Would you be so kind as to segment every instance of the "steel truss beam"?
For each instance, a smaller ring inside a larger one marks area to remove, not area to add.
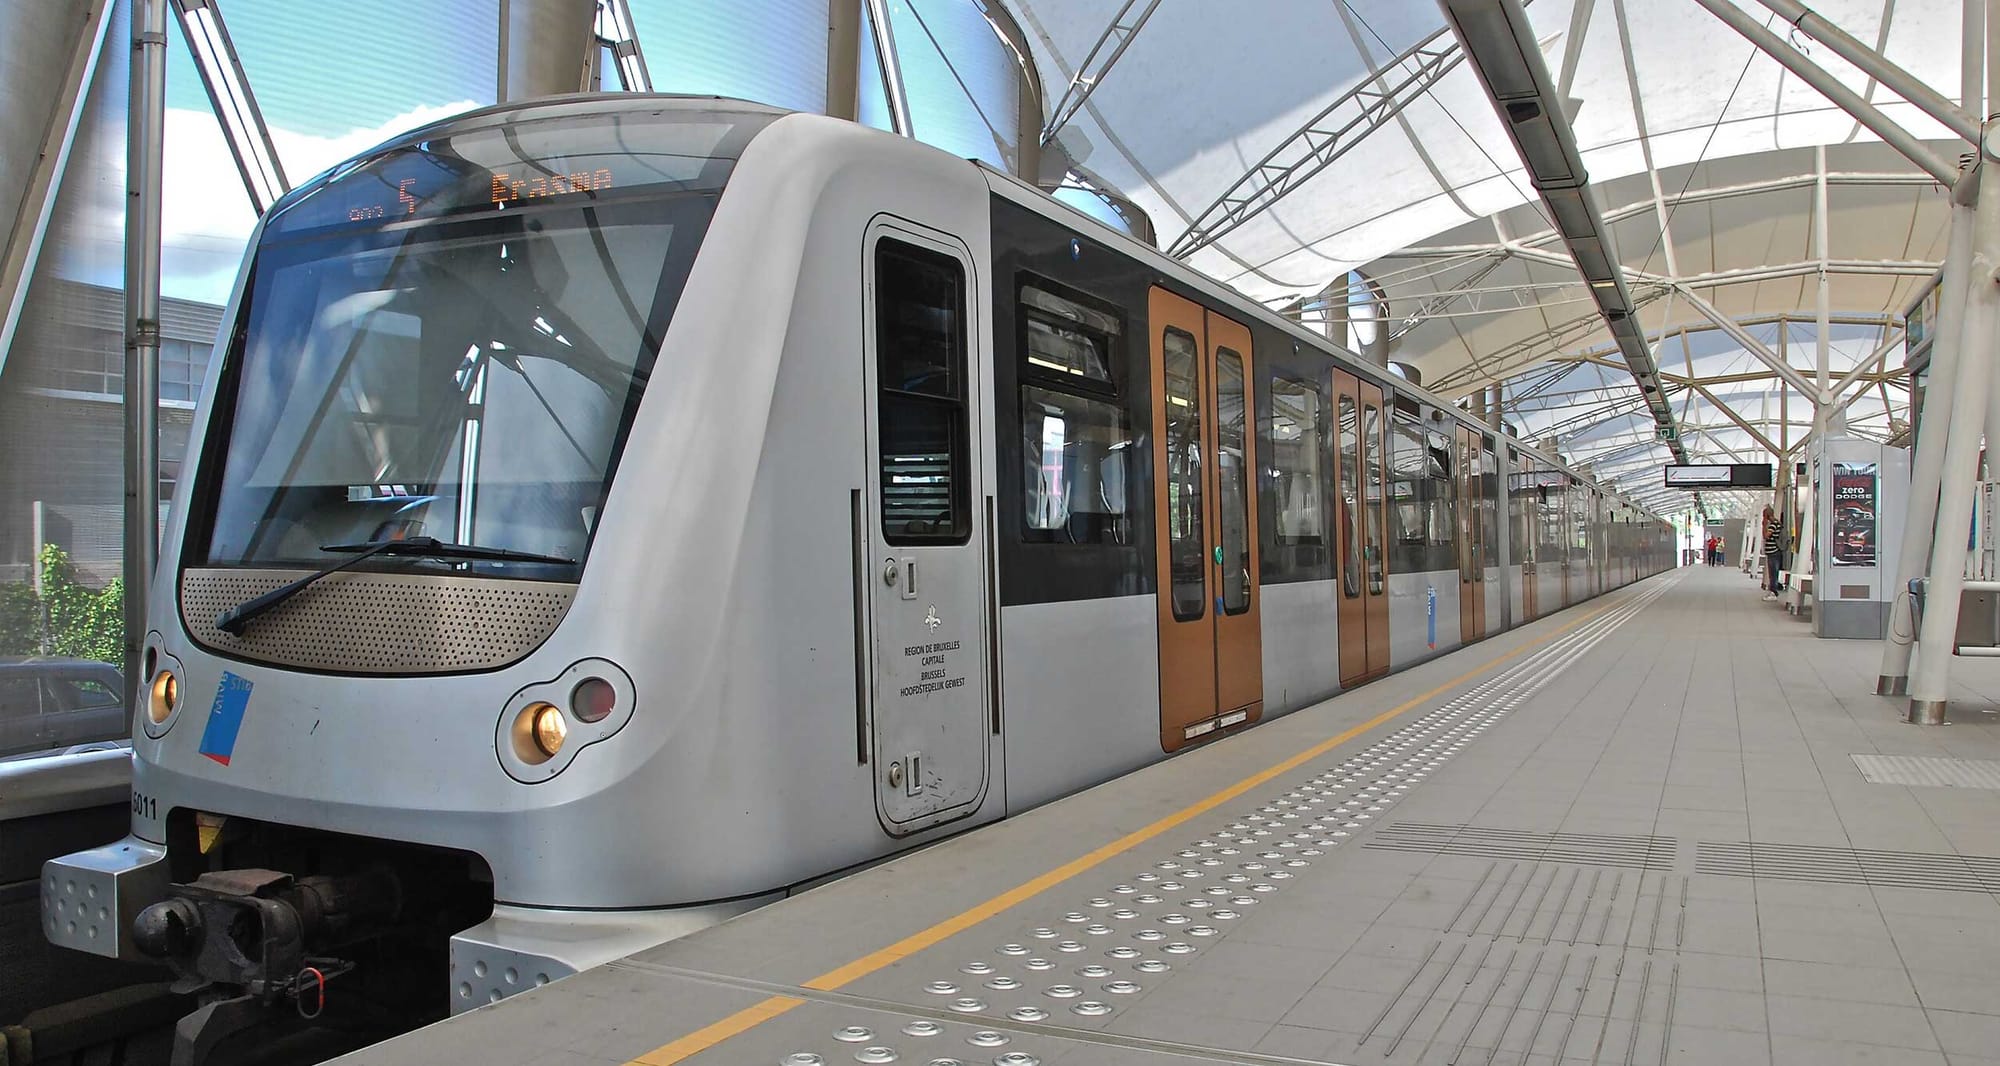
[[[1748,434],[1757,444],[1774,457],[1783,454],[1783,450],[1750,423],[1700,381],[1689,381],[1687,385],[1739,428]]]
[[[598,13],[596,31],[596,45],[610,50],[623,89],[633,92],[653,92],[652,82],[627,0],[598,0]]]
[[[1843,326],[1854,325],[1879,327],[1892,324],[1897,316],[1886,313],[1871,314],[1834,314],[1830,320],[1832,325]],[[1622,365],[1604,362],[1602,357],[1617,351],[1616,345],[1601,345],[1574,353],[1561,354],[1553,357],[1552,362],[1575,361],[1596,362],[1622,369]],[[1786,323],[1794,320],[1791,314],[1766,314],[1750,316],[1739,316],[1733,320],[1743,327]],[[1684,337],[1690,333],[1705,332],[1721,328],[1711,323],[1704,324],[1688,323],[1669,328],[1667,335]],[[1665,340],[1664,336],[1654,337],[1656,343]],[[1769,377],[1769,374],[1759,374],[1755,377]],[[1726,379],[1704,378],[1709,381]]]
[[[9,240],[0,250],[0,370],[4,370],[28,287],[67,166],[110,20],[111,0],[91,0],[70,41],[70,55],[60,83],[51,87],[48,119],[35,166],[29,171],[25,188],[21,190]]]
[[[1389,61],[1339,97],[1275,147],[1198,214],[1167,252],[1183,260],[1260,215],[1346,154],[1427,91],[1466,58],[1446,27],[1439,29]],[[1402,77],[1385,87],[1377,88],[1379,77],[1393,68]]]
[[[1520,304],[1490,308],[1477,306],[1477,297],[1507,293],[1530,294],[1579,285],[1576,281],[1549,282],[1531,281],[1515,285],[1478,286],[1477,282],[1488,276],[1515,251],[1502,249],[1488,258],[1476,275],[1448,289],[1422,296],[1426,303],[1400,319],[1392,337],[1403,337],[1427,320],[1507,313],[1523,309]],[[1820,275],[1822,266],[1817,260],[1721,271],[1678,278],[1625,268],[1627,275],[1642,283],[1637,287],[1642,293],[1653,288],[1693,287],[1706,289]],[[1939,264],[1923,261],[1828,260],[1823,271],[1828,275],[1845,276],[1929,277],[1935,275]],[[1535,299],[1537,307],[1582,301],[1582,297],[1560,299]],[[1397,296],[1385,282],[1385,294],[1390,301],[1418,298],[1414,295]],[[1460,301],[1475,304],[1460,311],[1447,312],[1442,309]]]
[[[1805,57],[1729,0],[1695,0],[1699,4],[1773,58],[1912,162],[1947,186],[1955,185],[1960,177],[1959,169],[1905,129],[1893,121],[1830,73]],[[1877,78],[1894,91],[1899,91],[1896,85],[1876,74]]]
[[[1760,0],[1764,5],[1796,28],[1825,44],[1837,55],[1929,115],[1971,145],[1981,142],[1978,120],[1902,68],[1891,62],[1797,0]]]
[[[1039,134],[1039,142],[1045,147],[1083,107],[1159,5],[1160,0],[1149,0],[1135,18],[1130,15],[1138,0],[1126,0],[1080,63],[1065,92],[1051,112],[1048,121]]]
[[[1805,173],[1760,181],[1696,189],[1664,196],[1664,203],[1673,207],[1814,187],[1818,179],[1817,173]],[[1502,252],[1512,247],[1537,247],[1559,240],[1560,234],[1552,228],[1499,243],[1423,246],[1401,250],[1383,259],[1464,257]],[[1908,172],[1856,172],[1829,172],[1826,177],[1829,187],[1934,187],[1937,181],[1927,174]],[[1606,222],[1614,223],[1655,211],[1655,200],[1650,197],[1603,211]],[[1371,274],[1379,278],[1392,275]]]
[[[1689,289],[1677,287],[1679,294],[1694,308],[1713,322],[1754,357],[1768,366],[1789,384],[1798,389],[1816,406],[1824,400],[1817,386],[1793,368],[1784,360],[1709,302]]]
[[[255,212],[260,215],[290,188],[283,167],[229,34],[217,0],[173,0],[171,6]]]

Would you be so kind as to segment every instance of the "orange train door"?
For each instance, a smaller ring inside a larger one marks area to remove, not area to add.
[[[1389,663],[1389,620],[1385,554],[1386,465],[1383,460],[1386,422],[1381,388],[1337,369],[1333,375],[1337,425],[1336,504],[1338,588],[1339,670],[1343,688],[1386,674]]]
[[[1516,487],[1510,499],[1510,508],[1523,519],[1515,525],[1515,535],[1522,547],[1522,622],[1533,621],[1537,616],[1538,559],[1543,521],[1541,513],[1541,492],[1536,483],[1533,460],[1524,453],[1518,457],[1513,482]]]
[[[1247,327],[1156,287],[1149,295],[1155,470],[1154,485],[1162,748],[1170,753],[1199,736],[1260,718],[1262,688],[1258,549],[1250,335]]]
[[[1483,638],[1485,634],[1485,549],[1480,511],[1481,470],[1478,436],[1463,426],[1456,429],[1457,462],[1455,467],[1458,561],[1460,579],[1459,598],[1462,642],[1467,643]]]

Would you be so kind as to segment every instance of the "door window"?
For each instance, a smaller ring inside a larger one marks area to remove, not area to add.
[[[1350,599],[1361,595],[1362,548],[1366,537],[1362,530],[1363,514],[1358,494],[1360,429],[1356,404],[1352,396],[1342,395],[1338,399],[1340,510],[1339,520],[1343,527],[1342,538],[1345,544],[1342,583],[1343,594]]]
[[[1163,337],[1163,372],[1166,404],[1167,510],[1165,521],[1170,551],[1173,612],[1178,622],[1204,618],[1206,605],[1205,583],[1206,553],[1202,499],[1202,431],[1200,407],[1200,361],[1198,344],[1191,334],[1169,328]]]
[[[1363,526],[1366,535],[1365,555],[1368,571],[1369,590],[1371,594],[1383,593],[1385,585],[1383,531],[1379,518],[1383,491],[1382,420],[1378,404],[1363,404],[1362,433],[1362,465],[1363,477],[1362,498],[1368,504]]]
[[[969,534],[965,383],[964,273],[957,258],[896,241],[883,239],[876,249],[876,281],[881,521],[889,545],[963,543]]]
[[[1217,396],[1218,470],[1220,509],[1223,609],[1226,614],[1241,614],[1249,610],[1251,558],[1248,528],[1250,499],[1246,449],[1247,399],[1241,355],[1227,348],[1216,349]]]

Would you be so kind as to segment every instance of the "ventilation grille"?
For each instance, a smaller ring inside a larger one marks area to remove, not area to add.
[[[1456,825],[1396,823],[1380,829],[1363,847],[1372,849],[1436,853],[1522,861],[1564,863],[1652,870],[1672,869],[1677,848],[1674,839],[1639,835],[1613,836],[1556,832],[1545,833]]]
[[[421,574],[343,573],[327,576],[251,623],[241,638],[218,631],[213,622],[225,610],[303,576],[296,570],[205,569],[185,571],[180,581],[182,619],[197,642],[217,651],[273,665],[351,674],[402,675],[466,672],[500,667],[521,658],[546,639],[565,615],[577,587],[571,584]]]
[[[1698,847],[1697,873],[1819,882],[1952,891],[2000,892],[2000,858],[1848,849],[1783,844],[1702,842]]]

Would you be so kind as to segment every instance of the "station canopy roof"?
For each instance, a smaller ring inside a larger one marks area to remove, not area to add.
[[[1290,0],[1238,6],[1118,0],[1003,0],[1027,30],[1049,111],[1056,113],[1080,68],[1093,83],[1083,105],[1054,134],[1081,173],[1116,188],[1150,213],[1161,247],[1276,308],[1314,299],[1359,269],[1380,288],[1391,358],[1417,368],[1426,386],[1452,399],[1501,381],[1514,425],[1573,459],[1622,463],[1598,472],[1650,471],[1630,486],[1655,485],[1667,450],[1656,445],[1636,389],[1490,102],[1435,3],[1424,0]],[[1715,316],[1744,321],[1750,335],[1812,373],[1818,276],[1825,268],[1836,325],[1829,364],[1836,377],[1895,337],[1900,314],[1943,259],[1950,192],[1692,0],[1531,0],[1525,11],[1569,108],[1579,147],[1640,315],[1665,375],[1752,378],[1766,367],[1716,326]],[[1959,3],[1945,0],[1821,0],[1814,10],[1950,98],[1959,98]],[[1800,440],[1813,418],[1806,396],[1780,404],[1774,377],[1668,389],[1696,459],[1769,458],[1743,421],[1770,441]],[[1944,128],[1751,0],[1738,5],[1949,159],[1969,149]],[[1886,437],[1908,398],[1883,386],[1846,409],[1854,431]],[[1816,186],[1824,170],[1831,241],[1823,253],[1814,245]]]

